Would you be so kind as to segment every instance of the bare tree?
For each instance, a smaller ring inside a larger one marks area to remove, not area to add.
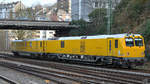
[[[34,36],[36,33],[36,31],[26,30],[13,30],[12,32],[11,30],[11,35],[15,35],[13,37],[17,40],[30,39],[36,38]]]
[[[35,20],[36,16],[36,10],[31,7],[32,8],[27,8],[26,10],[27,18],[31,20]]]
[[[19,18],[26,17],[26,13],[27,14],[25,9],[23,10],[19,10],[15,12],[16,18]]]
[[[14,37],[18,38],[17,39],[17,40],[21,40],[25,39],[26,35],[26,31],[22,30],[15,30],[10,33],[14,33],[11,35],[16,35]]]

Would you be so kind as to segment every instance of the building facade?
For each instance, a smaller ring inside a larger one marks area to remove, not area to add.
[[[57,0],[57,13],[58,21],[71,21],[71,0]]]
[[[41,30],[40,33],[40,38],[47,38],[45,39],[50,38],[54,37],[55,33],[55,31],[49,30],[50,31],[46,30]]]
[[[59,10],[60,9],[66,11],[68,14],[69,10],[69,1],[71,0],[57,0],[57,9]]]
[[[109,6],[108,5],[108,0],[71,0],[71,16],[72,20],[78,20],[82,19],[86,21],[89,21],[89,17],[88,16],[94,9],[99,8],[106,8],[106,10]],[[111,0],[112,5],[112,9],[114,9],[116,5],[121,1],[119,0]]]
[[[18,2],[6,3],[0,3],[0,19],[12,19],[16,17],[16,11],[25,9],[25,7],[19,0]]]

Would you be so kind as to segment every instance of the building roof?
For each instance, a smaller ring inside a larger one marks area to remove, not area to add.
[[[18,3],[20,2],[18,0],[17,2],[7,3],[0,3],[0,9],[7,8],[12,8],[12,6],[17,4]]]

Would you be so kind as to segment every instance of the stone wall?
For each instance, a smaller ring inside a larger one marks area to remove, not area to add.
[[[10,50],[10,42],[8,34],[8,31],[0,30],[0,51],[5,51]]]

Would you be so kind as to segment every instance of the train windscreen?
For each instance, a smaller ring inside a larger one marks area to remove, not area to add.
[[[143,46],[143,40],[140,38],[135,38],[135,45],[138,46]]]
[[[134,42],[133,38],[127,38],[125,40],[126,42],[126,46],[131,46],[129,47],[134,46]]]

